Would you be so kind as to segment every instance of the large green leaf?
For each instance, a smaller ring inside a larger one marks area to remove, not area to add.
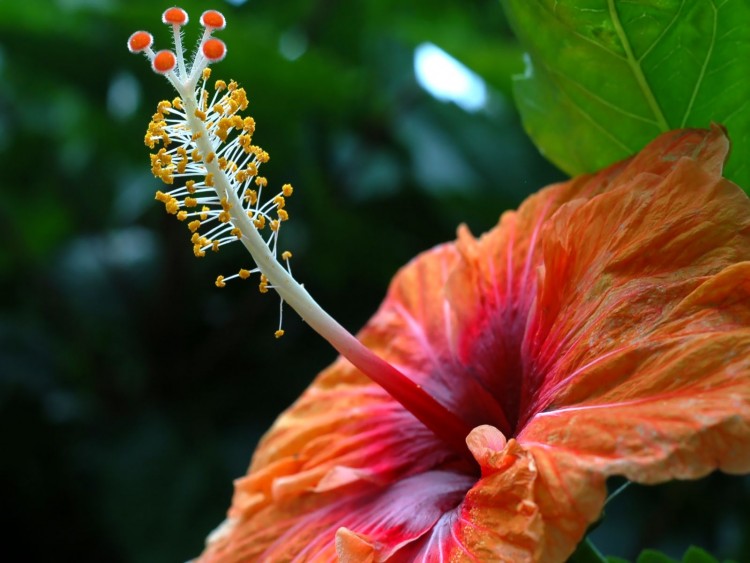
[[[528,53],[527,72],[515,80],[515,95],[526,129],[543,154],[570,175],[592,171],[636,152],[662,131],[683,127],[704,127],[715,121],[726,126],[733,142],[733,151],[726,169],[726,176],[750,190],[750,0],[501,0],[516,33]]]

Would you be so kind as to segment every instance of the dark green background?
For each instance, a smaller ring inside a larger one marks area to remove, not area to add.
[[[1,533],[7,549],[20,548],[24,561],[181,561],[197,554],[207,533],[220,522],[231,498],[232,479],[244,473],[256,441],[276,417],[335,355],[291,310],[285,316],[286,338],[275,341],[278,300],[258,294],[253,284],[237,282],[217,291],[212,280],[248,264],[238,244],[198,262],[192,255],[188,231],[151,199],[159,184],[150,174],[142,134],[158,100],[173,96],[165,80],[151,73],[145,60],[127,53],[126,38],[138,27],[153,31],[159,49],[170,45],[159,15],[171,3],[135,0],[3,0],[0,4],[0,296],[0,431]],[[511,74],[523,70],[522,55],[495,0],[252,0],[240,5],[183,1],[195,21],[205,7],[222,8],[230,24],[222,36],[229,46],[229,58],[215,67],[215,77],[236,78],[247,90],[258,129],[254,139],[272,155],[264,170],[273,185],[291,181],[296,187],[281,245],[294,251],[294,272],[326,310],[355,332],[375,310],[395,270],[419,252],[454,236],[456,225],[465,221],[476,234],[491,228],[503,210],[514,207],[533,190],[564,176],[545,162],[523,134],[511,97]],[[691,543],[739,560],[747,550],[749,480],[716,476],[700,482],[629,490],[614,502],[595,538],[604,552],[631,558],[646,545],[679,554]],[[415,82],[413,48],[427,40],[461,59],[485,79],[491,91],[488,109],[472,114],[432,98]],[[307,51],[293,63],[280,55],[279,41],[307,40]],[[198,31],[195,22],[185,36],[190,49]],[[128,89],[139,94],[138,106],[129,109]]]

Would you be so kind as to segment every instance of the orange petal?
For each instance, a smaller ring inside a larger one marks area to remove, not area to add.
[[[528,447],[534,445],[559,458],[571,458],[606,475],[619,474],[638,482],[653,483],[675,478],[685,479],[702,477],[716,468],[735,473],[750,471],[750,382],[750,331],[744,330],[721,335],[705,335],[662,340],[621,352],[580,374],[585,387],[601,381],[603,390],[569,406],[554,407],[534,417],[517,439]],[[620,382],[610,387],[612,381]]]
[[[373,563],[375,560],[375,554],[376,546],[360,534],[357,534],[342,526],[336,533],[336,547],[338,559],[342,563]]]
[[[659,174],[626,172],[609,192],[585,202],[574,202],[562,208],[548,226],[544,242],[544,273],[525,343],[528,362],[527,381],[544,381],[526,407],[528,422],[518,439],[525,444],[543,444],[609,474],[617,473],[642,482],[699,477],[717,468],[735,472],[750,471],[750,298],[747,279],[750,256],[750,201],[737,187],[722,179],[717,162],[728,147],[720,130],[714,129],[692,150],[706,156],[706,162],[683,156]],[[649,147],[634,161],[651,162]]]

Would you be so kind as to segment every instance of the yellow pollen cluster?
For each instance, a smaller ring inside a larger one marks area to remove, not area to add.
[[[203,258],[208,250],[218,251],[223,245],[240,240],[255,257],[278,258],[277,244],[281,224],[288,220],[287,201],[293,191],[291,185],[285,183],[277,193],[268,193],[268,180],[259,174],[259,167],[269,161],[269,154],[252,141],[257,127],[254,118],[242,114],[250,106],[246,92],[234,81],[216,80],[210,88],[211,69],[206,65],[224,58],[227,49],[219,39],[209,38],[214,28],[204,23],[206,29],[191,63],[187,65],[178,26],[174,26],[176,54],[169,51],[154,52],[151,48],[152,37],[146,32],[135,32],[127,44],[131,52],[143,52],[151,62],[154,71],[165,76],[179,94],[172,99],[159,102],[146,131],[144,143],[151,150],[150,161],[152,174],[170,187],[167,191],[156,191],[155,199],[163,203],[167,212],[186,224],[195,256]],[[216,277],[215,285],[222,288],[233,278],[248,279],[255,273],[260,274],[259,289],[262,293],[282,288],[284,277],[271,276],[279,286],[275,288],[258,266],[248,269],[242,268],[234,275]],[[286,272],[291,276],[290,251],[281,254]],[[187,15],[177,7],[167,11],[178,13],[187,23]],[[279,338],[284,332],[280,325],[275,334]]]
[[[243,222],[237,220],[241,212],[249,219],[252,226],[259,231],[270,228],[267,243],[274,251],[280,223],[289,219],[285,201],[294,192],[290,184],[283,185],[280,192],[263,204],[260,192],[269,185],[267,179],[258,173],[260,165],[269,161],[269,154],[251,141],[256,126],[253,117],[239,115],[248,107],[247,93],[234,82],[215,81],[212,100],[205,83],[210,75],[210,68],[203,71],[204,80],[197,88],[193,102],[194,108],[188,116],[187,103],[180,97],[160,102],[149,124],[145,138],[145,144],[156,151],[151,154],[151,169],[154,176],[170,186],[184,178],[184,186],[168,192],[158,192],[155,198],[165,204],[166,210],[182,221],[186,221],[192,237],[194,255],[202,257],[209,248],[216,250],[225,243],[242,238]],[[234,194],[240,210],[233,216],[231,199]],[[203,236],[198,233],[209,225],[213,225]],[[217,190],[217,179],[220,174],[222,191]],[[198,127],[191,116],[199,121]]]

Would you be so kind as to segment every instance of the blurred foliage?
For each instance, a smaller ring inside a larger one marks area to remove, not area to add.
[[[680,559],[675,559],[655,550],[648,549],[643,551],[637,558],[636,563],[720,563],[719,560],[704,550],[695,546],[691,546]],[[612,557],[607,557],[607,563],[628,563],[628,561],[620,558]],[[733,563],[731,560],[727,560],[723,563]]]
[[[708,127],[713,121],[727,127],[734,148],[726,167],[726,176],[750,191],[750,75],[747,62],[750,58],[750,4],[745,0],[696,0],[689,2],[677,0],[655,0],[631,2],[604,0],[540,0],[502,0],[525,47],[530,50],[526,71],[514,84],[525,126],[544,154],[570,174],[592,172],[638,151],[661,132],[684,127]]]
[[[5,243],[0,252],[0,396],[4,535],[23,549],[24,560],[127,561],[147,562],[185,560],[198,553],[207,533],[222,520],[232,493],[232,479],[243,474],[258,438],[335,354],[288,310],[283,340],[273,339],[279,302],[239,282],[219,291],[212,284],[217,274],[235,271],[247,259],[236,245],[200,262],[193,257],[188,232],[152,200],[159,183],[150,175],[142,134],[158,100],[173,96],[163,78],[150,73],[145,59],[128,54],[124,42],[134,29],[150,28],[159,47],[168,47],[168,33],[158,18],[170,2],[134,0],[30,0],[0,3],[0,155],[3,168],[0,225]],[[543,160],[523,132],[511,98],[511,74],[523,71],[522,54],[495,0],[321,0],[216,3],[230,22],[223,35],[230,56],[215,68],[216,77],[235,78],[247,89],[258,128],[255,138],[273,157],[263,170],[272,183],[292,182],[296,189],[282,243],[295,253],[294,273],[329,312],[354,331],[375,311],[396,269],[419,252],[452,237],[460,221],[479,234],[493,226],[503,210],[514,207],[532,191],[563,176]],[[707,481],[631,491],[617,499],[596,540],[606,552],[631,557],[647,544],[680,554],[693,541],[726,557],[748,552],[747,481],[716,476]],[[490,97],[484,109],[473,113],[434,99],[416,83],[413,65],[414,48],[431,41],[464,62],[486,81]],[[181,3],[195,18],[208,5],[194,0]],[[188,46],[198,36],[196,27],[185,32]],[[646,509],[653,517],[631,518]],[[684,538],[696,525],[700,535]]]

